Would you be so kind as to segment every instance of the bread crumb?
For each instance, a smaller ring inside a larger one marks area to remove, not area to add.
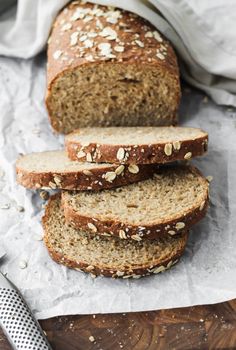
[[[0,209],[10,209],[10,204],[8,203],[5,204],[0,207]]]
[[[89,341],[91,342],[95,342],[95,340],[94,336],[90,335],[92,336],[89,336]]]
[[[19,268],[21,269],[25,269],[26,268],[28,264],[27,265],[27,261],[24,260],[20,260],[22,261],[19,261]]]

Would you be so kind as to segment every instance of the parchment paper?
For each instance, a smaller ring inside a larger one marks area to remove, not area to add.
[[[210,208],[206,218],[193,228],[185,254],[181,262],[171,270],[162,274],[137,280],[114,280],[103,278],[93,279],[89,276],[58,265],[50,259],[42,241],[39,240],[42,235],[40,220],[43,212],[42,207],[43,202],[35,192],[26,190],[15,183],[14,163],[19,153],[57,149],[63,145],[63,137],[54,136],[49,125],[44,105],[45,81],[45,56],[41,55],[32,60],[26,61],[0,57],[0,165],[5,174],[0,178],[0,208],[9,207],[9,209],[0,209],[0,244],[6,251],[7,255],[0,268],[20,289],[38,319],[57,315],[139,311],[219,302],[236,297],[236,237],[235,233],[236,221],[236,114],[233,110],[217,107],[212,102],[208,102],[200,92],[188,90],[184,92],[181,110],[181,121],[182,125],[200,126],[210,133],[210,145],[208,155],[193,162],[207,175],[212,175]],[[27,263],[27,267],[21,270],[22,261]]]

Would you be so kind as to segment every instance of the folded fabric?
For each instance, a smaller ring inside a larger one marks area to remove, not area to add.
[[[236,106],[236,23],[235,19],[236,7],[235,0],[208,0],[201,2],[194,0],[91,0],[90,2],[106,5],[116,6],[136,13],[150,21],[154,26],[172,42],[180,58],[180,64],[182,76],[187,82],[209,94],[216,103],[220,104]],[[64,0],[51,1],[43,0],[18,0],[16,12],[12,10],[2,16],[0,20],[0,55],[27,58],[32,57],[44,49],[52,23],[57,13],[68,1]]]

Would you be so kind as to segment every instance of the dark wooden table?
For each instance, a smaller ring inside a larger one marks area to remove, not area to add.
[[[123,314],[90,315],[78,316],[58,317],[46,320],[40,322],[54,350],[118,350],[122,349],[131,350],[190,350],[188,349],[201,350],[227,350],[236,349],[236,299],[225,303],[203,306],[146,312]],[[0,331],[0,350],[6,350],[11,349],[2,333]]]

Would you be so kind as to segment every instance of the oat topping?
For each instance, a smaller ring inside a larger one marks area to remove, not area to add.
[[[86,159],[88,162],[92,162],[93,161],[91,153],[87,153],[86,158]]]
[[[118,160],[122,161],[125,157],[125,152],[124,148],[119,148],[117,152],[117,155],[116,156]]]
[[[206,179],[209,183],[213,180],[213,176],[207,176]]]
[[[136,235],[132,235],[131,238],[132,239],[136,241],[141,241],[142,240],[142,236],[141,238],[137,233]]]
[[[143,42],[139,40],[135,40],[135,42],[138,46],[143,48],[144,47],[144,43]]]
[[[120,277],[124,276],[124,272],[122,271],[117,271],[116,274],[119,278]]]
[[[159,52],[158,51],[156,55],[159,59],[164,60],[165,60],[165,56],[161,53]]]
[[[155,274],[157,274],[164,271],[166,269],[165,266],[161,266],[154,268],[151,272]]]
[[[59,58],[62,54],[63,52],[60,50],[58,50],[53,53],[53,57],[55,60],[59,59]]]
[[[97,229],[96,226],[92,223],[88,223],[87,225],[90,230],[95,233],[96,231],[97,233]]]
[[[173,235],[177,234],[176,233],[174,230],[170,230],[169,232],[168,230],[168,234]]]
[[[109,40],[115,40],[117,37],[117,32],[115,31],[110,27],[106,27],[98,34],[103,37],[104,37]]]
[[[94,43],[93,42],[92,40],[88,39],[84,41],[84,44],[85,48],[92,48]]]
[[[202,202],[200,205],[199,210],[202,211],[205,205],[205,202]]]
[[[123,172],[125,168],[124,165],[120,165],[117,169],[116,167],[115,173],[118,175],[119,175]]]
[[[57,175],[55,176],[54,177],[54,181],[57,186],[60,186],[61,184],[62,178]]]
[[[112,184],[113,180],[115,180],[117,174],[113,171],[109,172],[107,172],[104,177],[106,181],[111,182]]]
[[[184,157],[184,159],[188,160],[189,159],[192,157],[192,153],[191,152],[187,152]]]
[[[75,32],[71,34],[70,39],[70,46],[73,46],[77,44],[78,38],[79,33],[77,32]]]
[[[57,187],[57,186],[54,182],[50,181],[49,183],[49,187],[52,189],[56,189]]]
[[[170,144],[165,144],[164,151],[164,153],[168,156],[170,156],[172,153],[172,144],[168,143]]]
[[[86,155],[86,153],[80,150],[77,154],[77,158],[79,159],[85,157]]]
[[[175,226],[177,230],[183,229],[185,227],[185,223],[183,222],[177,222]]]
[[[159,33],[157,32],[159,31],[154,31],[153,33],[153,37],[159,42],[163,42],[163,40]]]
[[[134,164],[130,164],[128,167],[128,171],[133,174],[137,174],[139,172],[139,168],[138,165]]]
[[[180,141],[174,141],[173,144],[173,148],[176,150],[180,150],[181,146],[181,145]]]
[[[122,239],[127,239],[127,238],[126,234],[124,230],[119,230],[119,237]]]
[[[72,24],[71,23],[67,23],[65,24],[61,27],[62,32],[63,31],[66,31],[71,29],[72,28]]]
[[[122,46],[116,45],[115,47],[114,45],[114,50],[117,52],[124,52],[124,46]]]
[[[89,170],[85,170],[87,169],[83,170],[83,174],[88,175],[86,176],[91,176],[94,174]]]

